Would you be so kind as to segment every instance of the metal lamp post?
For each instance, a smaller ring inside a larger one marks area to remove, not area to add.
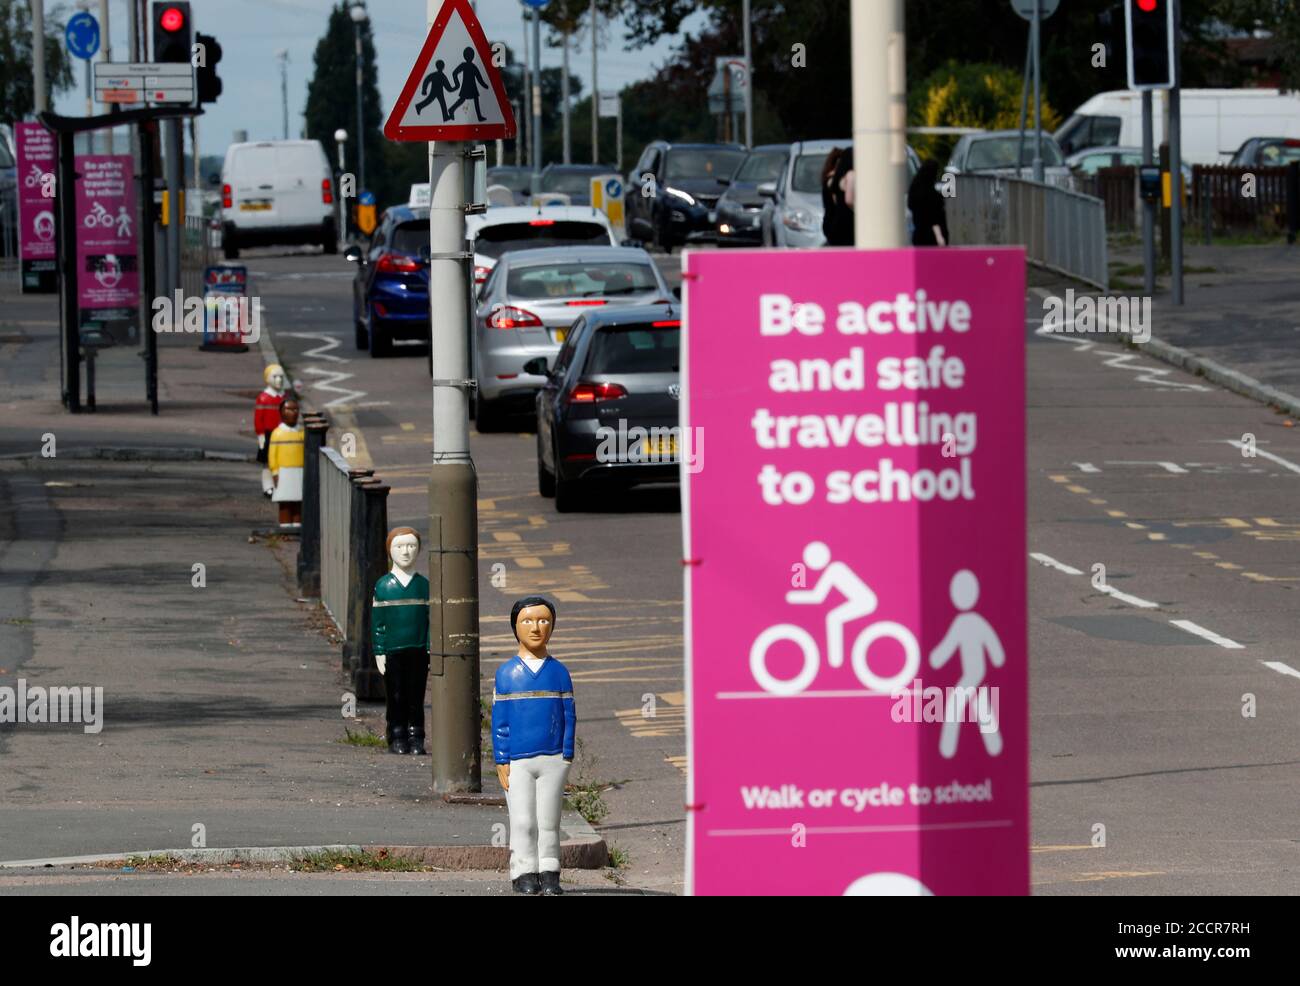
[[[368,14],[362,2],[350,7],[350,15],[354,25],[355,38],[357,138],[358,142],[358,182],[361,189],[366,188],[364,137],[363,110],[363,51],[361,30],[362,26],[368,19]]]
[[[341,177],[345,172],[346,168],[345,161],[345,144],[349,136],[345,129],[340,128],[335,131],[334,136],[337,144],[338,172],[340,176],[340,183],[336,196],[338,216],[337,230],[340,246],[346,241],[346,224],[345,219],[346,215],[343,204],[343,198],[341,186]]]

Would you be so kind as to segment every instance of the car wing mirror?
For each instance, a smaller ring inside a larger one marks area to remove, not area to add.
[[[678,285],[672,288],[672,293],[674,297],[680,301],[682,297],[682,285]]]
[[[344,253],[344,259],[349,262],[357,262],[364,263],[364,257],[360,248],[355,245],[349,245]]]
[[[756,190],[760,196],[768,198],[774,199],[776,194],[776,186],[775,182],[769,181],[758,184]]]

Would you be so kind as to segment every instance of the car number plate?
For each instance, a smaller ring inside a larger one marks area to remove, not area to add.
[[[563,343],[567,336],[567,329],[562,328],[552,330],[555,343]]]
[[[712,224],[717,221],[717,214],[716,210],[710,210],[707,215],[708,222]]]
[[[677,436],[665,436],[657,437],[651,436],[643,439],[643,455],[661,458],[675,458],[678,453]]]
[[[241,203],[240,207],[241,211],[269,211],[271,208],[271,203],[268,201],[250,201]]]

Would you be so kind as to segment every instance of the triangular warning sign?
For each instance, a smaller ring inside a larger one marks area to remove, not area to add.
[[[397,141],[444,141],[510,139],[516,135],[516,125],[499,70],[493,65],[489,45],[468,0],[445,0],[432,25],[420,54],[384,126],[385,137]]]

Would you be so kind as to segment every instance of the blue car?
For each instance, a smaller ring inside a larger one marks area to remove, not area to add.
[[[428,289],[429,209],[398,206],[386,210],[373,234],[367,251],[356,245],[348,247],[344,255],[346,260],[358,264],[353,286],[355,337],[358,350],[368,350],[372,358],[390,355],[397,341],[430,342],[430,328]]]

